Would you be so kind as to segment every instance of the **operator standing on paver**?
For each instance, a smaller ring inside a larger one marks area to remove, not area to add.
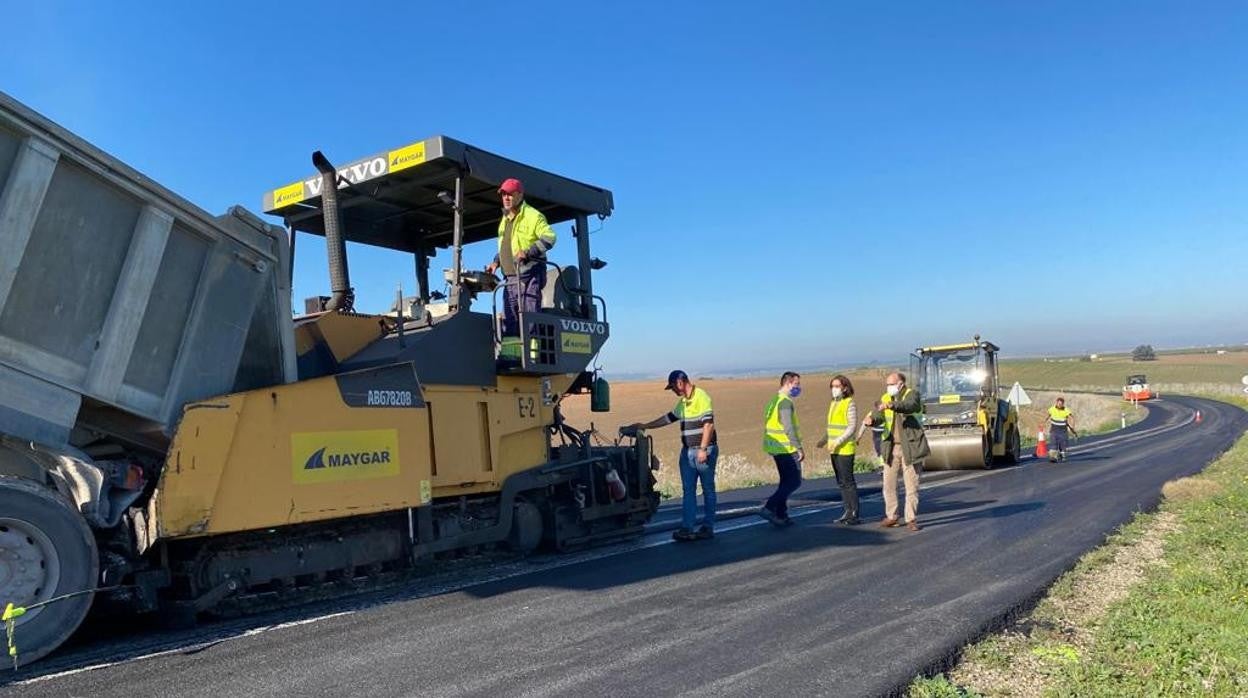
[[[519,337],[519,313],[538,312],[547,275],[546,264],[547,252],[555,245],[556,235],[541,212],[524,201],[523,185],[518,179],[508,178],[498,188],[503,208],[503,216],[498,225],[499,250],[493,261],[485,270],[491,274],[501,267],[505,278],[503,336]]]
[[[681,426],[682,442],[679,463],[682,486],[682,527],[673,533],[673,540],[684,541],[713,538],[716,518],[717,497],[715,487],[715,468],[718,452],[711,397],[703,390],[695,386],[684,371],[674,370],[669,375],[666,389],[672,391],[680,398],[671,411],[647,423],[635,423],[621,428],[622,434],[634,433],[639,429],[657,428],[679,421]],[[704,508],[703,524],[694,532],[697,505],[696,490],[699,481],[702,485]]]
[[[1050,433],[1049,440],[1049,458],[1050,462],[1066,461],[1070,436],[1078,436],[1072,420],[1073,412],[1065,407],[1064,397],[1059,396],[1055,401],[1055,406],[1049,408],[1046,418]]]

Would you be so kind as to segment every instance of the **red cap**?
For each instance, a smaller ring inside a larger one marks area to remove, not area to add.
[[[508,178],[502,182],[498,190],[500,194],[506,193],[509,194],[523,193],[523,186],[520,180],[513,178]]]

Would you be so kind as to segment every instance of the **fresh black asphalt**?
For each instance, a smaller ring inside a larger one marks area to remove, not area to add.
[[[778,530],[748,516],[726,519],[714,541],[666,545],[675,510],[666,504],[645,540],[566,557],[544,557],[481,572],[482,584],[450,583],[445,590],[319,606],[183,634],[150,632],[116,647],[99,640],[72,647],[17,675],[0,675],[1,691],[33,696],[406,695],[883,695],[896,692],[920,672],[940,668],[963,646],[1035,600],[1053,580],[1136,512],[1155,507],[1164,482],[1199,471],[1248,428],[1248,412],[1220,403],[1189,398],[1167,398],[1151,405],[1148,418],[1125,431],[1076,443],[1069,463],[1028,462],[999,470],[926,473],[919,514],[924,530],[881,529],[878,476],[863,478],[865,525],[847,529],[832,522],[840,513],[832,483],[811,480],[796,497],[798,525]],[[761,489],[724,495],[720,508],[729,511],[758,503],[767,492]],[[1196,408],[1204,414],[1201,424],[1191,422]],[[268,628],[285,620],[303,624]]]

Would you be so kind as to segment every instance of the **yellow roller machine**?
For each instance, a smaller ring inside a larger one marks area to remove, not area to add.
[[[911,371],[923,397],[924,407],[924,428],[932,452],[923,465],[927,469],[991,468],[996,462],[1015,463],[1021,457],[1017,407],[999,395],[997,360],[999,347],[976,336],[968,343],[918,348],[911,358]]]

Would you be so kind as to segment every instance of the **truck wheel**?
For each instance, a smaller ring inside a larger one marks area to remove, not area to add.
[[[95,588],[98,572],[98,553],[92,533],[78,512],[57,492],[27,479],[0,476],[0,608],[11,602],[15,607],[26,607],[67,594]],[[29,664],[56,649],[77,629],[91,606],[93,594],[83,594],[31,610],[16,619],[14,637],[19,665]]]

